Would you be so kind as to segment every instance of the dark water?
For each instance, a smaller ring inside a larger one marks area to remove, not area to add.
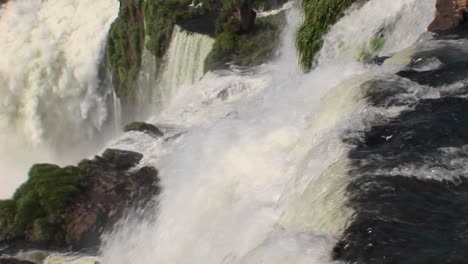
[[[353,148],[348,154],[351,161],[349,172],[352,180],[347,187],[348,204],[356,213],[334,249],[333,258],[348,263],[406,263],[410,264],[423,263],[468,263],[468,90],[468,42],[465,33],[453,32],[421,44],[421,50],[415,53],[409,66],[395,75],[370,81],[363,85],[368,104],[384,111],[393,106],[407,106],[406,110],[393,117],[376,118],[368,125],[366,130],[350,133],[343,140]],[[430,98],[422,99],[419,95],[421,87],[436,94]]]

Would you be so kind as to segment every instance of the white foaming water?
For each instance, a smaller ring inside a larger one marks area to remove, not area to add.
[[[163,71],[160,83],[155,96],[156,105],[161,106],[171,101],[172,97],[181,91],[185,91],[192,85],[203,77],[204,71],[204,63],[205,59],[211,50],[215,40],[208,36],[200,34],[188,32],[182,29],[178,26],[175,26],[169,48],[167,52],[166,65]]]
[[[70,162],[76,152],[76,156],[86,155],[93,150],[83,144],[93,138],[96,131],[102,130],[105,123],[110,118],[108,108],[112,98],[111,89],[103,90],[99,83],[98,74],[108,30],[118,12],[119,4],[117,0],[18,0],[9,2],[0,11],[0,48],[2,55],[0,62],[0,154],[0,172],[1,182],[0,197],[7,197],[27,175],[27,170],[33,162]],[[56,153],[57,149],[66,149],[66,153]],[[79,141],[82,147],[72,146]]]
[[[397,0],[393,1],[368,1],[362,7],[357,10],[351,9],[352,14],[345,17],[333,26],[330,33],[325,38],[323,48],[319,56],[320,63],[332,59],[338,59],[342,60],[346,58],[353,60],[359,57],[360,53],[369,45],[369,41],[380,33],[384,35],[384,43],[379,55],[386,56],[401,50],[410,46],[415,42],[426,29],[434,17],[435,9],[434,1],[430,0]]]
[[[102,263],[176,264],[203,263],[215,264],[226,263],[256,264],[261,263],[331,263],[330,252],[350,213],[343,208],[347,165],[345,155],[347,150],[339,138],[341,131],[352,125],[356,115],[362,115],[366,110],[360,99],[360,84],[379,73],[390,69],[364,65],[353,61],[328,61],[321,63],[312,73],[304,75],[299,71],[292,41],[299,15],[292,9],[288,17],[289,21],[281,60],[247,72],[232,72],[210,73],[199,83],[175,97],[170,106],[162,113],[150,119],[151,123],[168,125],[166,139],[156,139],[138,132],[129,133],[114,143],[113,147],[138,151],[145,155],[142,165],[153,165],[160,169],[163,191],[156,199],[158,204],[155,223],[150,219],[128,216],[117,231],[105,238]],[[376,13],[380,4],[389,7],[374,20],[381,26],[396,17],[407,16],[407,8],[419,6],[418,13],[429,14],[434,8],[424,5],[420,6],[417,1],[390,1],[372,0],[361,9],[356,9],[344,18],[350,28],[361,28],[363,19]],[[414,25],[410,23],[396,23],[393,32],[403,32],[413,27],[412,34],[418,36],[425,30],[418,26],[422,21],[413,21]],[[327,39],[339,34],[343,27],[337,26],[328,34]],[[404,48],[412,43],[409,39],[406,44],[398,43],[388,50]],[[362,45],[356,41],[350,48],[357,50]]]
[[[142,54],[142,63],[139,74],[137,84],[137,106],[136,104],[137,109],[136,118],[143,118],[151,111],[153,107],[151,107],[154,102],[152,100],[152,95],[158,87],[157,70],[157,63],[156,58],[150,51],[145,48]]]

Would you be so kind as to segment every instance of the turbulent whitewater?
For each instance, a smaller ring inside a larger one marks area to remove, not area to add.
[[[151,102],[146,111],[152,113],[147,121],[158,127],[165,135],[158,136],[136,131],[127,132],[113,139],[106,147],[135,151],[145,156],[138,166],[153,166],[159,169],[161,191],[149,205],[130,209],[120,223],[102,237],[102,245],[97,256],[35,252],[22,253],[16,257],[52,264],[129,264],[256,264],[260,263],[279,264],[417,264],[466,263],[468,204],[468,77],[468,29],[460,28],[438,33],[425,32],[435,13],[435,0],[367,0],[353,5],[337,23],[330,28],[312,71],[306,74],[301,71],[294,41],[301,15],[294,5],[260,15],[268,15],[286,10],[287,21],[277,59],[254,68],[235,67],[208,73],[203,72],[204,60],[212,47],[213,39],[175,27],[167,55],[161,64],[146,50],[138,82],[140,97]],[[99,69],[103,40],[117,9],[116,3],[105,0],[81,6],[82,1],[42,2],[12,2],[1,12],[0,37],[7,39],[0,47],[18,54],[6,56],[10,59],[34,61],[22,71],[19,63],[11,65],[7,74],[4,62],[0,63],[1,106],[11,110],[0,116],[0,124],[6,128],[11,156],[23,153],[16,141],[27,145],[23,152],[52,146],[51,139],[64,133],[77,140],[90,137],[104,126],[110,112],[119,112],[120,106],[110,89],[101,89]],[[44,119],[43,111],[65,106],[56,116],[81,128]],[[16,34],[28,45],[27,49],[14,50],[14,44]],[[94,37],[86,41],[86,52],[75,47],[90,31]],[[74,13],[68,21],[56,11],[58,7]],[[80,19],[95,23],[92,28],[76,26]],[[33,85],[18,85],[34,78]],[[25,128],[39,128],[31,135]],[[60,22],[76,25],[65,29]],[[64,82],[74,89],[64,91]],[[42,43],[35,38],[55,40]],[[95,11],[103,14],[89,18]]]
[[[138,151],[145,155],[143,164],[159,167],[162,179],[163,193],[155,198],[156,210],[146,209],[123,220],[115,232],[106,236],[102,254],[102,263],[282,263],[332,263],[333,249],[342,235],[354,210],[347,206],[347,187],[350,180],[349,170],[353,163],[348,157],[352,146],[344,143],[343,137],[359,137],[370,120],[397,115],[405,106],[382,110],[366,104],[364,88],[369,81],[384,76],[391,76],[403,66],[389,63],[382,66],[357,62],[354,55],[376,34],[384,30],[386,37],[382,55],[389,55],[414,44],[430,22],[434,13],[434,1],[403,0],[387,2],[372,0],[361,6],[354,6],[332,29],[325,39],[318,66],[310,74],[302,74],[298,66],[293,39],[301,15],[293,9],[289,11],[280,60],[252,69],[234,69],[206,74],[202,80],[172,97],[172,102],[161,112],[148,120],[164,129],[166,134],[164,139],[155,139],[142,133],[132,132],[115,141],[111,147]],[[412,89],[419,89],[417,84],[411,84]],[[344,46],[339,43],[338,39],[344,40]],[[352,32],[360,28],[363,32]]]
[[[96,142],[86,143],[92,141],[112,119],[112,89],[105,84],[105,69],[100,66],[103,61],[107,33],[112,22],[118,14],[119,4],[116,0],[95,1],[91,0],[51,0],[47,1],[35,0],[9,1],[0,11],[0,48],[3,52],[0,64],[0,142],[2,146],[0,152],[1,182],[0,197],[9,197],[16,187],[25,180],[28,168],[34,163],[41,162],[69,163],[97,151],[94,146]]]

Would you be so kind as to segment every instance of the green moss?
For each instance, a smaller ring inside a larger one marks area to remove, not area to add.
[[[33,236],[36,241],[46,241],[51,240],[54,234],[54,229],[49,222],[47,218],[39,218],[34,221],[33,226]]]
[[[137,130],[141,127],[145,125],[147,123],[141,122],[133,122],[128,124],[123,128],[124,132],[127,132]]]
[[[53,230],[53,226],[63,223],[67,217],[67,207],[74,196],[80,192],[79,185],[83,178],[80,171],[77,167],[69,167],[61,168],[55,165],[49,164],[37,164],[32,167],[29,173],[29,178],[15,193],[12,200],[0,201],[0,215],[3,229],[6,233],[17,234],[23,234],[29,230],[40,239],[46,239],[50,234],[49,230]]]
[[[308,71],[312,68],[316,54],[321,49],[323,42],[323,38],[326,34],[331,26],[341,17],[345,10],[349,8],[356,0],[300,0],[304,15],[304,21],[297,32],[296,39],[296,43],[300,59],[300,63],[304,70]]]
[[[14,219],[16,212],[16,202],[13,200],[0,200],[0,230],[4,230],[9,232],[13,229],[12,224],[13,226]]]
[[[257,21],[252,32],[245,34],[234,34],[229,28],[229,20],[224,27],[217,35],[213,47],[205,62],[205,71],[221,68],[227,63],[233,63],[240,66],[253,66],[261,64],[271,58],[280,41],[280,35],[285,23],[285,17],[283,13],[278,14],[278,15],[260,18]]]

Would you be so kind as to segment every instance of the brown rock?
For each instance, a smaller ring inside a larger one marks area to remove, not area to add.
[[[440,31],[447,30],[453,28],[457,26],[464,21],[464,14],[466,13],[468,6],[468,0],[437,0],[436,5],[436,12],[435,17],[432,23],[428,26],[428,31]]]
[[[67,242],[75,248],[83,248],[95,246],[100,243],[100,237],[104,231],[110,228],[120,219],[127,209],[137,202],[142,203],[146,202],[153,198],[159,191],[157,184],[158,180],[158,172],[155,168],[149,167],[144,167],[136,171],[128,172],[129,164],[135,165],[141,160],[142,156],[138,153],[116,150],[111,150],[114,152],[109,159],[96,158],[93,162],[88,163],[87,173],[89,178],[86,182],[85,191],[85,196],[77,200],[70,216],[70,220],[66,226]]]
[[[110,149],[101,156],[97,156],[92,160],[84,160],[76,167],[70,166],[66,168],[55,167],[49,164],[43,164],[42,166],[55,169],[54,173],[62,173],[67,170],[72,171],[78,171],[82,178],[75,187],[80,190],[74,196],[70,196],[66,206],[54,222],[47,222],[44,229],[49,232],[36,239],[34,229],[28,228],[13,236],[3,235],[0,227],[0,255],[8,253],[15,253],[21,250],[39,249],[66,250],[71,248],[75,250],[88,249],[96,249],[100,244],[101,235],[106,231],[111,230],[116,223],[128,210],[137,206],[146,206],[160,191],[158,183],[158,171],[152,167],[134,168],[144,156],[135,152]],[[16,263],[5,260],[2,264]],[[37,175],[34,177],[43,177],[43,175]]]

